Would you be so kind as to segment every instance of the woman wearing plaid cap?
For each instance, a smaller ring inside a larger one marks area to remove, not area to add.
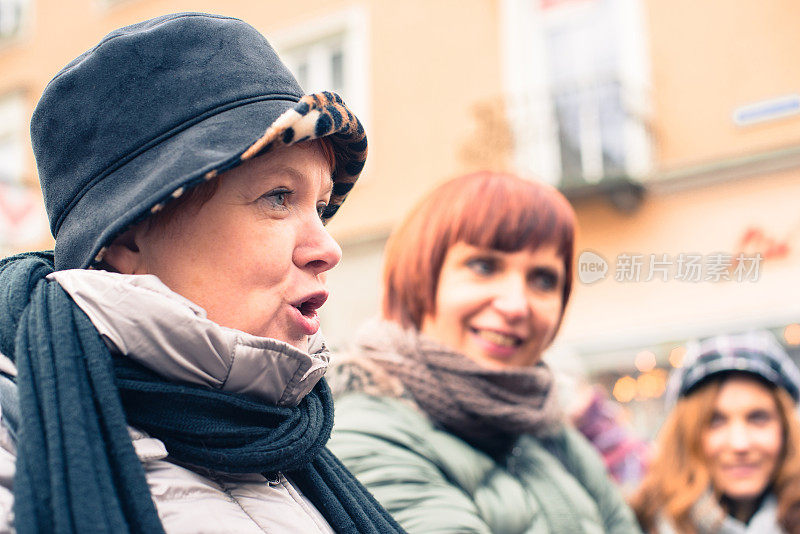
[[[674,406],[662,428],[657,445],[657,455],[650,470],[631,503],[644,530],[651,533],[730,534],[800,533],[800,423],[797,408],[800,371],[769,332],[715,337],[691,348],[686,357],[686,364],[672,375],[668,387],[668,404]]]

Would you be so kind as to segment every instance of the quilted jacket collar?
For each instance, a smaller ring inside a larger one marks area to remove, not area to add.
[[[241,331],[221,326],[208,319],[205,310],[172,291],[154,275],[127,275],[96,270],[73,269],[53,272],[48,277],[56,280],[88,316],[111,351],[127,356],[169,380],[192,383],[232,392],[249,394],[279,405],[296,406],[322,377],[328,367],[329,353],[319,335],[311,340],[309,355],[282,341],[250,335]]]

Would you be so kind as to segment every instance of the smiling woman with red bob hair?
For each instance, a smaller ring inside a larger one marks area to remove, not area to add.
[[[549,244],[555,246],[564,268],[562,295],[562,314],[571,292],[576,219],[571,206],[557,190],[543,184],[501,173],[479,172],[443,184],[433,193],[424,198],[392,235],[386,246],[384,280],[386,292],[383,303],[384,317],[408,327],[421,328],[424,316],[434,313],[437,285],[446,253],[455,243],[462,242],[478,247],[507,252]]]
[[[334,377],[337,400],[337,424],[330,446],[408,532],[556,533],[637,532],[633,516],[606,476],[604,467],[589,443],[565,425],[557,404],[552,372],[541,359],[559,329],[571,291],[576,218],[567,200],[553,187],[505,173],[481,172],[446,181],[423,198],[389,238],[385,257],[383,320],[364,326],[351,353],[342,358]]]

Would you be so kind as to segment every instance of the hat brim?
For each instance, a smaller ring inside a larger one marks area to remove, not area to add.
[[[173,130],[127,161],[119,162],[112,171],[99,179],[77,200],[56,236],[55,255],[56,269],[73,268],[86,268],[101,261],[105,246],[125,230],[155,212],[190,188],[211,179],[249,159],[265,153],[279,146],[287,146],[310,139],[330,136],[336,156],[336,168],[333,176],[334,190],[330,205],[323,218],[329,220],[344,200],[361,172],[366,156],[366,138],[360,122],[346,107],[340,97],[330,92],[304,96],[299,102],[288,98],[273,98],[254,101],[224,110]],[[83,229],[87,226],[105,229],[92,241],[86,241]]]

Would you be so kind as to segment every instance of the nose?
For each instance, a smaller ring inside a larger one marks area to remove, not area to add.
[[[525,282],[514,276],[508,276],[498,282],[496,293],[493,302],[494,307],[508,322],[514,322],[525,320],[529,317],[531,312],[530,305],[526,292]]]
[[[732,450],[739,452],[744,452],[748,450],[750,446],[750,435],[746,425],[736,423],[731,425],[729,432],[729,444]]]
[[[342,256],[342,249],[330,234],[318,216],[314,215],[309,222],[301,227],[299,233],[293,255],[293,262],[302,269],[311,271],[314,275],[318,275],[331,269],[338,264]]]

